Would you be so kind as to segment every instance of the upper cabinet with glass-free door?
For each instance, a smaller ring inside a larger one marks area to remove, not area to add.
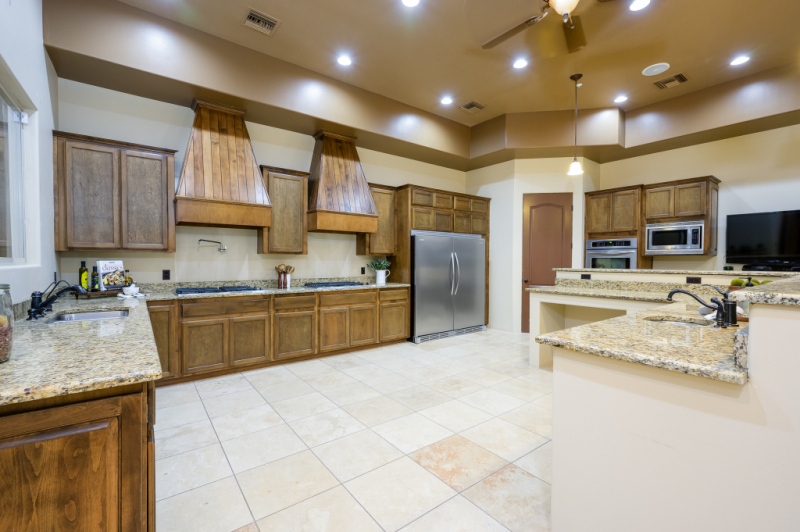
[[[80,249],[115,249],[175,251],[174,210],[174,150],[169,150],[58,132],[54,132],[55,247],[57,251]]]

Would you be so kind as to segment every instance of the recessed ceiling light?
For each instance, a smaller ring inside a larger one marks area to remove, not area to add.
[[[522,58],[518,58],[513,64],[513,68],[520,69],[525,67],[528,65],[528,61]]]
[[[414,7],[418,5],[419,4],[419,0],[402,0],[402,2],[405,6],[410,7]]]
[[[337,61],[340,65],[347,66],[351,65],[352,62],[350,57],[347,55],[340,55],[337,60]]]
[[[616,103],[622,103],[628,100],[628,97],[625,95],[620,95],[616,97],[614,101]]]
[[[449,96],[444,96],[441,100],[441,104],[445,105],[449,105],[453,103],[453,99]]]
[[[738,66],[743,64],[749,61],[750,57],[745,55],[741,55],[733,59],[730,64],[733,66]]]
[[[666,71],[670,68],[670,64],[663,62],[655,64],[649,66],[642,71],[642,74],[646,76],[655,76],[661,74]]]
[[[650,0],[633,0],[633,1],[628,8],[632,11],[637,11],[641,10],[645,8],[650,4]]]

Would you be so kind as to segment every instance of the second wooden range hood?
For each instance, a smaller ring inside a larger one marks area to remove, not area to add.
[[[248,227],[263,228],[271,226],[271,205],[243,118],[245,111],[207,101],[196,99],[191,106],[196,113],[175,199],[175,216],[177,224],[223,227]]]
[[[378,214],[356,150],[355,138],[321,130],[315,135],[316,143],[313,155],[309,180],[308,231],[340,233],[376,233],[378,226]]]

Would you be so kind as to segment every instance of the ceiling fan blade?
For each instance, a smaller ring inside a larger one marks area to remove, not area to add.
[[[482,45],[482,49],[490,49],[509,39],[514,36],[540,21],[547,15],[547,11],[544,11],[542,15],[532,17],[495,38]]]
[[[580,16],[575,15],[570,18],[570,22],[563,24],[563,29],[569,53],[573,53],[578,51],[585,47],[587,43]]]

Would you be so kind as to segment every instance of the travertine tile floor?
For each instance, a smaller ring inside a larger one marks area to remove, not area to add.
[[[528,335],[491,331],[415,345],[407,343],[252,371],[157,389],[156,436],[157,531],[162,532],[231,532],[404,531],[408,532],[495,531],[533,532],[549,530],[551,469],[552,373],[528,367]]]

